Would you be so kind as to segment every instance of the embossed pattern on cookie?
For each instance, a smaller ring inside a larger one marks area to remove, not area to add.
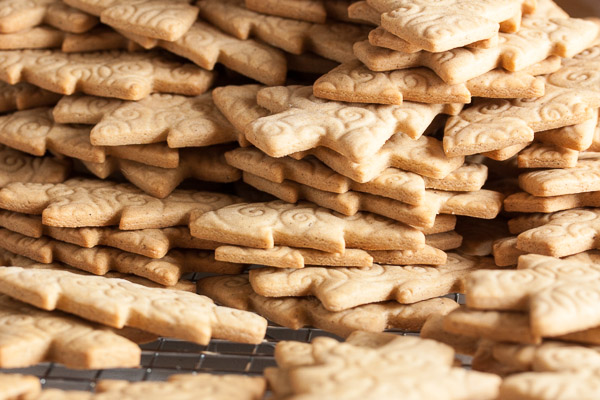
[[[116,51],[84,53],[65,53],[49,50],[15,50],[11,51],[0,51],[0,79],[12,85],[24,81],[56,93],[72,94],[78,91],[93,95],[134,100],[139,100],[154,92],[175,93],[187,95],[198,95],[204,93],[211,85],[214,77],[213,73],[191,64],[171,60],[156,53],[129,53]]]
[[[25,269],[18,267],[1,267],[0,272],[0,291],[12,297],[46,310],[58,309],[117,328],[129,326],[148,331],[162,336],[173,337],[206,345],[212,337],[247,343],[260,343],[264,337],[267,321],[254,314],[215,305],[209,298],[184,291],[144,287],[121,279],[106,278],[98,276],[83,276],[64,271],[52,271],[40,269]],[[91,286],[96,288],[92,291],[88,290]]]

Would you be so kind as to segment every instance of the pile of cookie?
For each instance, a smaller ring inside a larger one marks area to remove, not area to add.
[[[275,398],[385,398],[408,392],[415,398],[539,399],[596,397],[600,314],[596,309],[599,254],[595,252],[600,213],[600,123],[600,20],[572,18],[550,0],[201,0],[195,4],[188,0],[0,0],[0,263],[0,368],[17,368],[51,360],[73,368],[138,367],[141,353],[138,345],[165,336],[207,345],[211,337],[260,344],[269,321],[294,329],[310,325],[348,339],[343,343],[324,337],[309,343],[281,342],[274,351],[278,367],[265,370],[265,378],[199,375],[174,377],[163,383],[102,382],[95,393],[68,393],[83,399],[216,393],[223,398],[261,399],[268,384]],[[65,392],[41,389],[36,378],[0,375],[0,394],[59,399]],[[473,372],[454,366],[455,352],[473,356]],[[421,332],[422,338],[383,333],[387,328]],[[466,294],[466,305],[460,306],[448,294]]]

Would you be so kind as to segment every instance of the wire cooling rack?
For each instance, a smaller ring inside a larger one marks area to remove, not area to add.
[[[55,388],[71,390],[93,391],[97,381],[105,379],[122,379],[132,381],[162,381],[171,375],[181,373],[207,372],[217,374],[232,373],[250,375],[261,375],[266,367],[276,365],[273,355],[275,346],[279,341],[288,340],[307,342],[318,336],[327,336],[344,340],[334,335],[318,329],[306,328],[294,330],[270,323],[264,340],[260,345],[243,344],[214,339],[206,346],[178,340],[161,338],[154,342],[142,345],[141,368],[93,370],[74,370],[55,363],[43,363],[29,368],[13,369],[0,369],[4,373],[17,373],[34,375],[39,377],[44,388]],[[418,332],[391,330],[390,332],[406,335],[418,335]],[[470,357],[459,359],[467,369],[470,365]],[[458,303],[463,300],[461,295],[451,295]]]

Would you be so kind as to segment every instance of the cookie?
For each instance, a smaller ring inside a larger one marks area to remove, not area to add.
[[[565,61],[562,68],[546,77],[546,95],[532,101],[510,100],[482,100],[455,117],[450,117],[444,131],[444,149],[447,155],[461,155],[474,154],[532,141],[536,132],[582,123],[595,115],[593,110],[600,105],[600,98],[597,94],[598,80],[592,76],[577,79],[577,90],[573,86],[574,76],[582,69],[595,68],[594,65],[598,64],[598,48],[594,47],[569,60]],[[550,108],[557,109],[556,113],[549,114],[544,111]]]
[[[117,328],[121,328],[126,325],[164,336],[173,337],[206,345],[212,337],[247,343],[261,343],[266,330],[266,320],[254,314],[213,305],[212,301],[206,297],[187,292],[145,287],[119,279],[79,275],[64,271],[50,271],[39,269],[25,269],[18,267],[2,267],[0,271],[0,291],[13,297],[46,310],[58,309]],[[98,290],[89,291],[90,284]]]
[[[502,98],[534,98],[542,96],[545,90],[544,83],[536,78],[532,72],[541,74],[553,72],[560,68],[560,58],[553,56],[542,62],[527,69],[512,73],[499,68],[462,83],[450,85],[441,80],[434,72],[426,68],[415,68],[378,72],[371,71],[358,60],[344,63],[322,76],[314,83],[313,90],[316,97],[337,101],[388,104],[401,104],[405,100],[426,103],[471,103],[471,97]]]
[[[352,48],[355,41],[367,39],[368,27],[348,23],[330,22],[326,24],[319,24],[267,15],[260,14],[245,8],[242,0],[202,0],[197,4],[200,9],[200,16],[227,33],[244,40],[253,37],[289,53],[300,54],[310,51],[323,57],[339,62],[349,61],[355,58]]]
[[[368,0],[367,3],[381,13],[381,26],[391,33],[430,52],[441,52],[464,46],[476,41],[488,39],[494,36],[498,31],[509,32],[515,32],[519,30],[521,14],[530,14],[535,11],[536,1],[509,0],[497,2],[455,0],[442,6],[434,1],[427,2],[410,0],[393,1],[389,0]]]
[[[372,71],[388,71],[422,66],[430,68],[447,84],[459,84],[479,76],[496,68],[501,67],[512,72],[521,70],[544,60],[550,56],[572,57],[594,44],[599,30],[599,25],[595,22],[569,18],[552,18],[552,19],[529,17],[523,20],[519,31],[511,34],[501,32],[499,46],[488,49],[479,49],[459,48],[440,53],[432,53],[424,51],[413,53],[405,53],[373,46],[367,41],[357,42],[354,46],[354,54]],[[533,41],[529,40],[532,36],[537,39]]]
[[[120,33],[146,49],[159,47],[186,58],[203,68],[209,70],[213,70],[216,63],[220,63],[232,70],[268,85],[277,85],[285,82],[287,72],[286,59],[281,51],[270,46],[253,40],[242,40],[224,33],[203,22],[196,21],[187,32],[176,41],[154,40],[126,32],[120,31]]]
[[[115,271],[137,275],[166,286],[174,286],[187,272],[203,272],[227,274],[238,274],[244,269],[244,265],[218,261],[214,260],[214,253],[210,251],[190,250],[172,250],[161,259],[153,259],[108,247],[101,247],[85,248],[45,237],[37,238],[32,238],[0,228],[0,247],[12,252],[42,263],[62,262],[74,268],[81,269],[96,275],[104,275],[110,271]]]
[[[279,361],[276,348],[276,358],[282,370],[287,376],[292,393],[298,397],[313,399],[325,397],[355,399],[363,398],[372,399],[392,396],[400,391],[416,398],[445,396],[450,399],[458,399],[462,396],[485,399],[495,399],[501,379],[496,376],[452,367],[454,353],[450,347],[434,341],[410,336],[398,336],[375,347],[358,346],[348,343],[339,343],[335,339],[323,337],[314,339],[311,345],[312,362],[302,365],[292,365],[286,368]],[[436,385],[424,384],[432,378],[436,380]],[[339,375],[339,365],[344,365],[343,376]],[[375,379],[378,385],[370,385]]]
[[[266,1],[246,0],[245,5],[247,9],[260,13],[311,22],[320,23],[325,23],[328,15],[328,10],[333,7],[347,7],[351,2],[338,0],[334,1],[304,0],[299,1],[291,0],[272,0]]]
[[[403,134],[395,134],[388,140],[374,156],[360,163],[355,163],[333,150],[323,147],[317,147],[307,151],[291,154],[292,158],[301,159],[308,155],[313,155],[335,171],[355,181],[363,183],[373,180],[389,167],[397,168],[402,170],[416,173],[422,176],[437,179],[444,178],[464,164],[464,156],[449,157],[444,154],[441,141],[429,136],[423,136],[415,140]]]
[[[578,158],[579,152],[575,150],[553,145],[537,143],[533,143],[520,152],[517,159],[519,168],[574,168],[578,163]]]
[[[243,172],[243,181],[258,189],[271,194],[287,202],[295,203],[301,200],[308,200],[320,206],[331,209],[342,214],[351,216],[361,211],[371,212],[418,228],[423,227],[430,227],[434,225],[436,216],[440,213],[471,216],[478,218],[493,219],[501,210],[503,195],[498,192],[483,190],[475,192],[460,192],[426,191],[423,201],[417,205],[411,205],[392,199],[366,193],[350,191],[340,194],[328,192],[290,181],[285,181],[280,184],[272,182],[249,173]]]
[[[427,245],[423,248],[418,250],[376,250],[368,251],[357,249],[345,249],[344,253],[328,253],[317,250],[277,246],[271,249],[259,249],[247,247],[231,246],[220,246],[215,249],[215,260],[247,264],[256,264],[281,268],[303,268],[307,265],[363,267],[369,267],[375,262],[379,264],[404,265],[420,264],[425,265],[437,265],[444,264],[447,258],[445,253],[440,249]]]
[[[63,183],[69,175],[70,171],[70,161],[51,157],[33,157],[7,147],[0,146],[0,186],[4,186],[12,182],[54,183]]]
[[[300,296],[313,295],[319,299],[325,308],[331,311],[340,311],[360,305],[389,300],[395,300],[403,304],[409,304],[455,292],[462,292],[462,278],[477,269],[490,267],[492,263],[488,259],[468,258],[448,252],[447,264],[435,267],[419,266],[382,266],[375,264],[369,268],[350,268],[336,267],[332,268],[312,267],[288,270],[272,268],[250,269],[250,281],[255,292],[263,296],[270,297]]]
[[[0,360],[1,368],[18,368],[31,366],[48,361],[60,363],[70,368],[83,369],[123,368],[138,367],[142,351],[136,344],[119,335],[119,330],[112,330],[60,312],[51,312],[40,310],[12,299],[3,294],[0,298],[0,331],[5,339]],[[18,324],[10,323],[18,320]]]
[[[495,264],[502,267],[507,266],[512,266],[518,264],[518,257],[522,255],[527,253],[517,248],[517,238],[514,236],[507,237],[495,240],[493,244],[493,253]]]
[[[111,227],[81,228],[62,228],[43,225],[40,217],[35,215],[29,215],[0,210],[0,226],[14,232],[34,238],[39,238],[43,235],[64,242],[70,243],[80,247],[91,248],[98,246],[105,246],[117,248],[126,252],[138,254],[151,258],[158,259],[163,258],[172,248],[182,248],[212,250],[219,247],[219,243],[198,239],[191,236],[187,227],[181,226],[158,229],[149,229],[124,231]]]
[[[16,0],[3,0],[0,4],[2,11],[2,15],[0,18],[0,33],[14,33],[28,29],[41,24],[47,24],[64,31],[78,33],[87,31],[100,22],[95,17],[68,6],[57,0],[46,0],[30,2],[24,2]]]
[[[597,110],[594,110],[593,117],[579,124],[543,131],[535,132],[535,140],[543,143],[560,146],[566,148],[581,151],[589,149],[593,142],[598,119],[597,114]],[[590,149],[590,151],[596,151],[591,149]]]
[[[575,254],[598,247],[596,240],[596,222],[600,215],[600,209],[596,208],[585,209],[577,209],[577,208],[552,214],[545,223],[521,233],[517,238],[517,248],[530,253],[541,254],[556,257],[563,257],[569,255]]]
[[[40,379],[34,376],[17,374],[0,374],[0,394],[7,398],[15,398],[27,396],[36,396],[41,390]]]
[[[67,4],[91,14],[98,16],[103,23],[111,26],[116,29],[120,29],[134,34],[171,41],[179,39],[191,26],[196,20],[198,13],[198,9],[190,4],[188,0],[176,0],[175,2],[146,0],[140,1],[128,1],[124,3],[116,0],[103,1],[93,0],[66,0]]]
[[[519,177],[519,186],[528,193],[533,195],[542,197],[557,196],[588,192],[599,190],[599,181],[597,175],[597,165],[600,161],[597,153],[581,153],[575,166],[567,169],[549,169],[522,173]]]
[[[509,195],[504,201],[504,209],[509,212],[544,213],[553,213],[558,211],[571,209],[581,207],[600,207],[600,192],[587,192],[555,196],[541,197],[532,195],[525,192],[519,192]]]
[[[41,214],[44,225],[65,227],[102,226],[118,225],[120,229],[126,230],[164,227],[180,225],[187,223],[190,211],[216,209],[239,201],[236,197],[217,193],[177,190],[164,199],[157,199],[142,193],[139,189],[127,184],[118,184],[109,181],[72,179],[60,184],[43,184],[19,183],[9,184],[0,190],[0,204],[3,209],[30,214]]]
[[[55,93],[50,92],[27,83],[20,83],[15,85],[11,85],[1,81],[0,86],[0,111],[3,112],[28,109],[37,107],[52,106],[62,97]]]
[[[479,339],[457,334],[450,333],[443,328],[443,324],[446,314],[440,313],[433,313],[428,317],[420,331],[420,337],[426,339],[432,339],[448,345],[454,349],[457,353],[469,355],[475,355],[479,343]]]
[[[311,149],[318,146],[325,146],[347,157],[354,162],[360,162],[374,155],[393,134],[401,132],[413,139],[419,138],[425,131],[437,115],[442,113],[455,114],[459,112],[463,105],[429,105],[405,102],[401,106],[389,105],[366,105],[359,108],[355,105],[317,99],[312,94],[312,86],[282,86],[262,89],[257,93],[257,104],[271,111],[272,115],[260,118],[251,123],[244,132],[248,141],[272,157],[281,157],[292,153]]]
[[[562,335],[598,326],[600,322],[593,308],[588,305],[590,293],[594,293],[597,285],[597,266],[592,263],[583,263],[579,260],[564,260],[532,254],[520,256],[517,271],[475,271],[465,280],[467,307],[479,309],[514,310],[528,310],[531,330],[532,334],[537,337]]]
[[[169,92],[187,95],[198,95],[204,93],[211,85],[215,74],[190,64],[174,61],[157,53],[128,53],[116,51],[87,53],[83,54],[46,50],[14,50],[12,51],[0,51],[0,79],[11,84],[22,82],[28,82],[55,93],[72,94],[80,90],[87,94],[133,100],[139,100],[154,92]],[[45,68],[40,68],[41,59],[44,63]]]
[[[425,188],[458,191],[476,191],[481,189],[487,177],[487,167],[481,164],[468,163],[450,173],[443,179],[435,179],[421,176],[417,174],[400,170],[396,168],[389,168],[383,171],[381,175],[369,182],[363,183],[356,182],[333,171],[317,159],[310,157],[299,160],[288,157],[277,158],[270,157],[255,148],[238,148],[226,153],[225,157],[230,165],[265,179],[278,183],[289,180],[321,190],[336,193],[345,193],[351,190],[373,194],[394,199],[409,204],[420,204],[425,198]]]
[[[346,247],[368,250],[390,250],[419,249],[423,247],[425,240],[422,233],[403,224],[370,214],[359,213],[350,217],[340,215],[334,212],[307,202],[290,204],[278,201],[263,203],[242,203],[221,208],[213,212],[195,213],[190,217],[190,229],[192,236],[234,245],[268,249],[278,245],[309,248],[329,252],[338,253],[343,252]]]
[[[294,298],[276,299],[264,297],[254,293],[246,275],[228,277],[222,276],[204,278],[198,281],[198,289],[200,293],[212,298],[221,304],[238,309],[253,311],[280,325],[295,329],[299,329],[305,326],[310,326],[330,332],[342,337],[347,337],[354,331],[381,332],[386,329],[399,329],[411,331],[419,330],[429,315],[434,312],[447,313],[458,306],[453,300],[445,298],[427,300],[409,305],[402,305],[392,301],[383,303],[360,306],[346,311],[334,312],[326,310],[315,298]]]
[[[225,162],[224,153],[230,148],[217,147],[213,146],[204,148],[184,149],[180,152],[180,164],[175,168],[163,168],[151,166],[133,161],[116,158],[107,158],[104,163],[94,163],[83,161],[84,165],[96,176],[103,179],[118,171],[130,182],[148,194],[155,197],[164,198],[171,194],[185,179],[192,178],[208,182],[233,182],[241,179],[241,172]]]

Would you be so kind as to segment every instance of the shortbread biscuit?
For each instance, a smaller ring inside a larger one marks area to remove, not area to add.
[[[429,136],[423,136],[415,140],[403,134],[395,134],[388,140],[374,156],[360,163],[355,163],[333,150],[323,147],[319,147],[303,152],[291,154],[293,158],[300,159],[308,155],[312,155],[340,174],[346,176],[355,181],[363,183],[373,180],[389,167],[393,167],[403,170],[416,173],[425,177],[440,179],[446,177],[453,171],[461,167],[464,163],[464,156],[449,157],[444,154],[441,141]]]
[[[70,169],[70,163],[66,160],[50,157],[34,157],[0,145],[0,186],[4,186],[13,182],[55,183],[63,183],[69,175]]]
[[[334,312],[326,310],[315,298],[296,298],[276,299],[264,297],[254,293],[248,279],[248,275],[230,276],[221,276],[204,278],[198,281],[198,292],[215,300],[220,304],[239,309],[257,312],[275,323],[294,329],[299,329],[308,325],[331,332],[342,337],[347,337],[354,331],[381,332],[386,329],[400,329],[410,331],[418,331],[431,313],[447,313],[458,306],[455,302],[447,298],[432,299],[409,305],[402,305],[395,302],[387,302],[360,306],[346,311]]]
[[[285,56],[281,51],[270,46],[253,40],[242,40],[224,33],[203,22],[196,21],[187,32],[176,41],[152,40],[125,32],[120,33],[147,49],[159,47],[186,58],[203,68],[209,70],[213,70],[216,63],[220,63],[232,70],[268,85],[279,85],[285,82],[287,71]]]
[[[213,250],[221,245],[217,243],[192,237],[187,227],[183,226],[155,229],[132,230],[126,231],[111,227],[81,228],[62,228],[43,225],[41,216],[23,214],[0,210],[0,226],[14,232],[37,239],[44,235],[63,242],[71,243],[80,247],[92,248],[96,246],[105,246],[117,248],[126,252],[138,254],[151,258],[159,259],[165,256],[170,249],[179,248]],[[447,233],[443,233],[435,235],[447,235]],[[438,241],[432,239],[435,245]]]
[[[48,24],[63,31],[78,33],[87,31],[93,27],[99,22],[97,18],[73,8],[67,6],[60,1],[54,0],[42,0],[26,2],[15,0],[3,0],[0,4],[2,11],[0,18],[0,33],[14,33],[28,29],[41,24]]]
[[[445,83],[433,72],[426,68],[414,68],[383,72],[372,72],[359,61],[355,60],[341,65],[330,71],[315,82],[313,87],[314,95],[320,98],[340,101],[387,104],[401,104],[403,100],[427,103],[471,103],[471,97],[502,98],[533,98],[543,96],[545,88],[543,81],[538,79],[527,69],[517,72],[509,72],[502,69],[496,69],[462,83],[451,85]],[[543,66],[530,68],[535,72],[550,73],[560,68],[560,58],[553,56],[542,62]]]
[[[579,372],[527,372],[511,376],[505,379],[500,387],[499,400],[517,399],[518,398],[536,400],[543,400],[553,398],[594,398],[600,396],[600,391],[597,386],[598,374],[592,371],[588,372]]]
[[[454,231],[448,231],[446,232],[442,232],[431,234],[426,234],[426,244],[441,250],[449,250],[454,249],[460,247],[463,239],[463,237],[459,234]]]
[[[554,218],[554,214],[536,213],[534,214],[529,214],[521,215],[517,217],[513,218],[508,221],[509,232],[514,235],[518,234],[523,232],[546,224]]]
[[[424,51],[413,53],[405,53],[372,46],[368,41],[358,42],[354,45],[354,53],[371,71],[388,71],[422,66],[430,68],[447,84],[458,84],[479,76],[496,68],[501,67],[512,72],[521,70],[541,61],[552,55],[563,57],[571,57],[594,44],[599,31],[599,25],[595,22],[569,18],[555,18],[551,19],[530,17],[524,18],[520,31],[512,34],[501,33],[499,46],[488,49],[479,49],[459,48],[440,53],[432,53]],[[537,40],[529,40],[533,36]]]
[[[389,168],[383,171],[381,175],[369,182],[363,183],[356,182],[333,171],[317,159],[308,157],[301,160],[296,160],[290,157],[274,158],[269,156],[254,148],[238,148],[225,154],[227,161],[230,165],[274,182],[281,183],[285,180],[290,180],[325,191],[337,193],[345,193],[352,190],[374,194],[394,199],[409,204],[418,204],[422,202],[425,196],[425,188],[456,191],[476,191],[481,189],[487,177],[487,166],[480,164],[468,163],[453,171],[443,179],[435,179],[421,176],[417,174],[400,170],[396,168]]]
[[[444,135],[444,149],[447,155],[461,155],[474,154],[498,149],[517,144],[531,142],[534,137],[534,132],[557,128],[582,123],[595,115],[593,110],[600,105],[598,90],[600,83],[595,77],[577,78],[576,90],[572,81],[581,69],[596,68],[600,63],[597,48],[592,48],[565,62],[563,68],[545,77],[546,83],[546,95],[534,100],[482,100],[455,117],[450,117],[446,125]],[[558,110],[554,113],[545,112],[549,108]]]
[[[579,152],[575,150],[553,145],[537,143],[533,143],[518,154],[518,164],[519,168],[574,168],[578,163],[578,158]]]
[[[545,197],[566,195],[600,190],[600,181],[597,170],[597,167],[600,162],[600,154],[596,153],[581,153],[578,162],[574,167],[566,169],[550,169],[522,173],[519,177],[519,186],[527,192],[535,196]]]
[[[479,339],[457,334],[450,333],[443,328],[443,322],[445,318],[445,314],[439,313],[434,313],[429,316],[421,328],[419,336],[425,339],[432,339],[448,345],[454,349],[457,353],[469,355],[474,355],[477,350]]]
[[[237,399],[242,400],[259,400],[263,398],[266,388],[266,382],[264,378],[259,376],[246,376],[231,374],[220,375],[214,374],[202,373],[200,374],[191,374],[171,375],[166,382],[134,382],[114,380],[101,380],[97,383],[96,392],[91,399],[101,399],[118,398],[126,400],[142,397],[149,398],[156,396],[162,398],[171,398],[179,396],[194,397],[194,396],[211,397],[217,400]]]
[[[47,361],[60,363],[70,368],[83,369],[122,368],[139,366],[141,354],[140,348],[134,343],[119,335],[117,330],[112,330],[60,312],[51,312],[40,310],[12,299],[3,294],[0,298],[0,331],[4,339],[1,348],[0,364],[2,368],[18,368],[30,366]]]
[[[32,238],[4,229],[0,229],[0,247],[12,252],[32,259],[42,263],[62,262],[74,268],[81,269],[96,275],[104,275],[110,271],[115,271],[137,275],[166,286],[174,286],[186,272],[204,272],[226,274],[238,274],[244,269],[244,265],[218,261],[214,260],[214,253],[210,251],[190,250],[171,250],[164,258],[154,259],[122,251],[114,248],[104,247],[83,248],[75,245],[43,237],[39,238]]]
[[[354,215],[360,211],[365,211],[380,215],[417,227],[430,227],[434,225],[436,216],[441,213],[470,216],[478,218],[491,219],[497,216],[502,207],[503,195],[498,192],[483,190],[475,192],[462,192],[426,191],[423,201],[417,205],[410,205],[396,200],[367,193],[350,191],[340,194],[328,192],[290,181],[285,181],[281,184],[275,183],[254,175],[244,172],[243,178],[245,182],[258,189],[271,194],[287,202],[295,203],[301,200],[308,200],[320,206],[331,209],[342,214],[350,216]]]
[[[563,257],[569,255],[576,254],[588,250],[598,248],[597,237],[596,232],[600,215],[600,209],[596,208],[588,209],[574,209],[559,212],[551,215],[544,224],[520,233],[517,238],[517,248],[530,253],[541,254],[556,257]]]
[[[331,22],[324,24],[319,24],[260,14],[245,8],[242,0],[203,0],[197,3],[201,16],[212,24],[226,32],[240,39],[246,40],[250,37],[254,37],[273,46],[294,54],[301,54],[308,51],[338,62],[343,62],[355,59],[352,48],[355,41],[367,39],[369,28],[355,24]]]
[[[271,249],[259,249],[247,247],[231,246],[220,246],[215,249],[215,260],[246,264],[256,264],[281,268],[303,268],[307,265],[330,266],[369,267],[375,262],[379,264],[404,265],[440,265],[445,263],[447,259],[446,253],[439,249],[426,245],[423,249],[415,250],[390,250],[368,251],[357,249],[345,249],[344,253],[329,253],[311,249],[294,248],[282,246],[277,246]]]
[[[598,282],[597,264],[582,261],[577,259],[565,260],[531,254],[520,256],[517,271],[476,271],[466,278],[466,302],[469,307],[480,309],[513,310],[529,310],[531,332],[535,336],[556,336],[579,331],[600,325],[600,319],[592,306],[589,305],[590,297],[597,290]]]
[[[388,0],[368,0],[367,3],[381,13],[381,26],[391,33],[430,52],[440,52],[464,46],[476,41],[488,39],[494,36],[498,31],[507,32],[515,32],[519,30],[521,13],[530,14],[535,11],[536,1],[511,0],[491,2],[483,1],[456,0],[441,5],[432,0],[428,2],[409,0],[392,1]]]
[[[312,94],[312,86],[283,86],[261,89],[257,95],[257,103],[271,111],[272,115],[260,118],[250,124],[244,133],[250,142],[272,157],[279,157],[321,146],[331,148],[355,162],[360,162],[374,155],[393,134],[401,132],[413,139],[419,138],[437,115],[442,113],[457,114],[463,105],[429,105],[405,102],[401,106],[391,105],[374,105],[362,106],[359,110],[356,105],[316,99]]]
[[[224,153],[230,148],[214,147],[183,149],[180,153],[180,164],[175,168],[163,168],[147,165],[133,161],[116,158],[109,158],[103,163],[97,163],[83,162],[86,167],[99,178],[103,179],[118,171],[130,182],[147,193],[155,197],[164,198],[171,194],[185,179],[192,178],[208,182],[233,182],[241,179],[241,172],[225,162]]]
[[[522,255],[527,253],[517,248],[517,237],[513,236],[507,237],[495,240],[493,244],[493,248],[492,252],[494,257],[495,264],[502,267],[507,266],[512,266],[518,264],[518,257]]]
[[[462,278],[477,269],[491,267],[493,263],[488,259],[465,257],[449,252],[447,263],[438,267],[415,266],[382,266],[375,264],[369,268],[349,268],[337,267],[331,268],[313,267],[289,270],[270,268],[250,269],[250,281],[255,292],[263,296],[270,297],[300,296],[313,295],[319,299],[325,308],[331,311],[340,311],[360,305],[387,300],[395,300],[405,305],[455,292],[462,292]]]
[[[56,93],[69,94],[79,91],[93,95],[134,100],[142,99],[152,92],[168,92],[189,95],[198,95],[207,91],[214,78],[214,74],[191,64],[171,60],[157,53],[128,53],[116,51],[85,53],[63,53],[58,51],[24,50],[15,50],[11,51],[0,51],[0,79],[12,85],[24,81]],[[45,68],[40,68],[40,61],[43,60]]]
[[[543,131],[535,132],[535,140],[543,143],[555,145],[579,151],[590,149],[590,151],[598,151],[590,148],[594,140],[594,136],[597,125],[598,117],[597,115],[598,111],[594,110],[593,117],[579,124]]]
[[[402,52],[412,53],[424,50],[421,46],[409,42],[389,32],[380,26],[369,32],[369,41],[372,45]],[[476,48],[489,48],[498,46],[499,38],[497,34],[496,34],[487,39],[474,42],[463,47]]]
[[[7,50],[34,49],[60,48],[65,36],[64,32],[55,29],[51,27],[43,26],[26,29],[27,30],[21,32],[0,34],[0,50]]]
[[[46,310],[58,309],[117,328],[121,328],[126,325],[164,336],[173,337],[206,345],[212,337],[247,343],[261,343],[266,330],[266,320],[254,314],[217,306],[208,298],[187,292],[145,287],[122,280],[95,276],[84,276],[62,271],[51,271],[40,269],[25,269],[18,267],[2,267],[0,271],[0,291],[13,297]],[[89,291],[90,284],[97,290]]]
[[[0,374],[0,395],[8,399],[13,398],[25,398],[25,396],[37,396],[41,390],[41,386],[39,378],[30,375],[12,374]]]
[[[142,193],[139,189],[127,184],[116,184],[110,181],[71,179],[62,184],[43,184],[19,183],[9,184],[0,190],[0,208],[30,214],[41,214],[43,223],[50,226],[70,227],[119,225],[122,230],[156,228],[180,225],[187,223],[191,210],[206,211],[220,208],[238,201],[238,197],[217,193],[177,190],[164,199],[157,199]]]
[[[64,53],[71,53],[108,50],[118,50],[139,51],[143,48],[136,43],[110,28],[106,26],[99,26],[87,32],[78,34],[65,34],[64,38],[60,47]]]
[[[116,99],[105,99],[89,96],[70,96],[62,98],[53,112],[56,121],[66,123],[91,123],[95,125],[90,132],[90,141],[96,146],[109,146],[150,143],[166,141],[170,147],[197,147],[223,143],[235,140],[232,126],[214,105],[211,94],[207,93],[196,97],[187,97],[176,95],[153,94],[137,102],[123,101]]]
[[[62,263],[55,262],[48,264],[41,264],[36,261],[8,251],[4,249],[0,249],[0,262],[4,265],[18,266],[24,268],[43,269],[63,271],[67,271],[75,274],[86,275],[90,274],[82,270],[76,269]],[[147,287],[154,288],[166,288],[172,290],[181,290],[189,292],[196,293],[196,284],[192,281],[182,279],[172,286],[166,286],[138,276],[116,272],[109,272],[104,275],[107,278],[118,278]],[[132,328],[126,328],[119,332],[119,334],[137,343],[145,343],[155,341],[158,336]]]
[[[327,6],[331,3],[345,3],[346,7],[350,2],[337,0],[337,1],[302,0],[298,1],[292,0],[270,0],[266,1],[246,0],[245,5],[247,9],[260,13],[311,22],[320,23],[325,23],[328,13]]]
[[[174,41],[180,38],[190,28],[197,18],[198,8],[189,4],[189,0],[164,1],[142,0],[128,0],[124,2],[115,0],[104,1],[92,0],[66,0],[67,4],[91,14],[99,16],[102,22],[116,29],[120,29],[135,34],[165,40]]]
[[[0,111],[3,112],[48,106],[53,106],[62,97],[55,93],[47,91],[27,83],[20,83],[15,85],[11,85],[1,81],[0,86]]]
[[[558,211],[571,209],[581,207],[600,207],[600,192],[596,191],[592,192],[587,192],[555,196],[541,197],[532,195],[525,192],[519,192],[509,195],[504,201],[504,210],[511,212],[538,213],[553,213]]]
[[[303,268],[307,265],[358,267],[370,267],[373,263],[373,257],[368,252],[358,249],[347,249],[342,253],[329,253],[312,249],[294,248],[283,246],[279,246],[268,249],[259,249],[247,247],[231,246],[221,246],[215,249],[215,260],[247,264],[256,264],[281,268]]]
[[[510,311],[474,310],[462,307],[444,317],[444,326],[456,335],[473,338],[480,338],[508,343],[533,344],[541,344],[542,338],[532,332],[530,325],[528,313]],[[597,326],[586,330],[553,337],[553,339],[583,344],[598,345],[600,338],[600,330]]]
[[[268,249],[278,245],[310,248],[330,252],[343,252],[346,247],[368,250],[390,250],[419,249],[423,247],[425,240],[422,233],[401,223],[366,213],[361,213],[348,217],[306,202],[291,204],[278,201],[263,203],[242,203],[220,208],[213,212],[194,212],[190,219],[190,230],[192,235],[199,238],[242,246]],[[252,226],[252,230],[247,230],[248,226]]]
[[[588,369],[598,369],[600,366],[600,355],[597,348],[593,348],[554,341],[545,341],[538,346],[532,345],[520,345],[505,343],[497,343],[493,345],[493,357],[503,364],[513,366],[522,371],[537,371],[541,372],[558,371],[580,371]]]
[[[294,397],[301,397],[306,399],[329,398],[361,399],[374,399],[393,396],[393,393],[404,393],[415,398],[430,398],[445,397],[449,399],[470,398],[495,399],[501,379],[495,375],[468,371],[452,366],[454,351],[448,346],[431,340],[408,336],[397,336],[392,340],[376,347],[361,347],[346,343],[339,343],[335,339],[323,337],[314,339],[311,345],[313,362],[309,364],[292,366],[288,368],[287,374]],[[339,377],[339,365],[344,365],[344,373]],[[429,385],[432,379],[436,381],[436,385]],[[378,385],[372,385],[375,380]]]

